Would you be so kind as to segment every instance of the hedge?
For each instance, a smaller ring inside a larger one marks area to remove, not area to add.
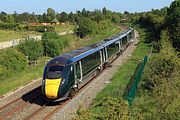
[[[20,24],[16,23],[0,23],[0,29],[4,29],[13,30],[19,29],[18,28]]]
[[[33,31],[42,32],[54,32],[55,30],[55,28],[50,26],[26,26],[25,29],[29,31]]]

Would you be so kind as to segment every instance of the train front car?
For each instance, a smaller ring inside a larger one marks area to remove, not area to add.
[[[73,74],[73,68],[71,62],[71,60],[65,57],[61,56],[59,57],[57,57],[48,62],[46,66],[45,66],[42,83],[42,92],[45,97],[46,100],[53,101],[59,101],[67,98],[68,90],[74,85]]]

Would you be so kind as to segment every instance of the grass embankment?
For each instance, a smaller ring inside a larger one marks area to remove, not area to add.
[[[21,31],[5,30],[0,30],[0,42],[2,42],[11,41],[11,40],[24,38],[28,36],[33,36],[42,35],[42,33],[33,31]],[[75,29],[73,28],[75,27],[74,25],[66,24],[64,25],[53,25],[51,26],[55,28],[55,32],[60,33],[64,32],[68,32]]]
[[[109,97],[117,98],[122,97],[123,94],[126,86],[127,85],[135,70],[139,61],[143,59],[145,55],[148,55],[150,50],[150,45],[144,43],[144,41],[147,37],[148,35],[144,30],[140,29],[139,32],[141,36],[139,43],[137,47],[133,53],[131,59],[124,63],[125,64],[121,67],[120,67],[118,71],[113,78],[111,83],[107,85],[105,89],[100,92],[96,97],[94,101],[94,105],[104,98]],[[102,107],[94,106],[93,105],[90,109],[91,112],[95,114],[103,114],[102,111]]]
[[[74,30],[75,26],[70,24],[67,24],[63,25],[52,25],[52,27],[54,27],[56,32],[59,33],[66,32],[70,32],[68,31]]]
[[[7,30],[0,30],[0,42],[4,42],[9,41],[16,39],[25,38],[23,37],[32,36],[41,35],[41,33],[30,31],[25,32],[21,31],[17,31]]]
[[[18,73],[13,73],[15,74],[11,76],[13,77],[8,78],[5,80],[0,80],[0,95],[2,95],[14,90],[20,87],[21,86],[25,85],[35,79],[40,78],[42,77],[43,71],[45,65],[44,60],[50,59],[46,57],[43,57],[37,61],[38,65],[35,67],[30,67],[22,72]],[[107,37],[117,34],[119,32],[119,28],[118,27],[114,27],[114,28],[106,30],[99,34],[94,36],[89,36],[89,37],[84,39],[80,39],[80,38],[73,34],[66,35],[62,36],[65,37],[69,40],[69,44],[62,52],[62,54],[84,46],[89,45],[96,42],[101,40]]]
[[[19,87],[27,84],[33,80],[40,78],[42,76],[43,68],[45,64],[45,60],[51,59],[48,57],[43,57],[38,60],[37,61],[37,66],[30,66],[25,70],[22,72],[16,72],[11,75],[13,77],[8,78],[4,80],[0,80],[0,95],[2,95],[9,92],[10,91],[12,91],[18,88]]]

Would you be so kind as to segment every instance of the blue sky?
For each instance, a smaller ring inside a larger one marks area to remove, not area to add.
[[[122,12],[126,11],[133,12],[137,12],[148,11],[152,9],[158,9],[167,6],[169,6],[171,2],[175,1],[173,0],[1,0],[0,5],[0,11],[4,11],[8,13],[12,13],[15,11],[19,13],[26,12],[30,12],[30,13],[34,12],[39,14],[43,14],[41,13],[46,12],[47,8],[52,8],[57,12],[63,12],[61,11],[69,12],[73,11],[74,12],[77,10],[82,10],[82,8],[84,8],[88,10],[101,9],[104,7],[105,7],[110,10],[118,12]]]

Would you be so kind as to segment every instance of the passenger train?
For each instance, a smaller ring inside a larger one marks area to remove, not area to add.
[[[42,84],[42,92],[46,100],[55,101],[60,101],[66,99],[71,96],[76,91],[77,91],[88,82],[93,78],[99,74],[103,69],[113,61],[120,55],[122,54],[124,50],[128,47],[129,43],[134,39],[134,29],[130,28],[128,30],[122,33],[120,33],[112,37],[110,37],[99,42],[73,51],[71,52],[54,58],[47,63],[44,69]]]

